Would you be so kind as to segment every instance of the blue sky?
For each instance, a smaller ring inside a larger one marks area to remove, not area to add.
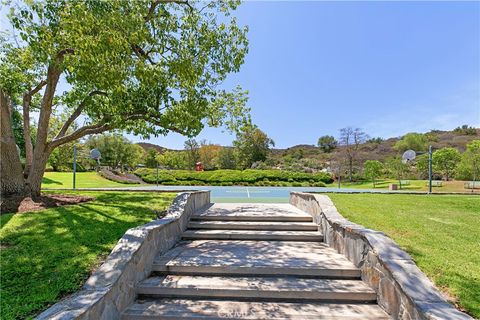
[[[249,26],[249,53],[239,73],[231,75],[225,83],[225,88],[232,88],[239,84],[249,92],[253,121],[275,141],[277,147],[287,147],[299,144],[315,144],[319,136],[327,134],[337,136],[340,128],[350,126],[363,128],[370,136],[387,138],[411,132],[424,132],[434,129],[452,129],[462,124],[480,127],[480,2],[420,2],[416,1],[394,2],[351,2],[247,1],[241,5],[235,14],[240,24]],[[205,129],[198,138],[227,146],[235,138],[220,129]],[[164,137],[152,138],[151,142],[171,148],[182,149],[185,138],[175,133]],[[140,141],[138,137],[128,136],[132,141]]]
[[[230,76],[225,85],[228,89],[238,84],[249,91],[253,121],[275,141],[277,147],[287,147],[298,144],[315,144],[319,136],[327,134],[337,136],[340,128],[350,126],[363,128],[370,136],[388,138],[414,131],[425,132],[434,129],[452,129],[462,124],[480,127],[480,2],[298,2],[294,1],[272,2],[249,1],[241,5],[236,14],[240,23],[249,26],[249,54],[240,72]],[[229,144],[233,137],[216,129],[205,129],[199,137],[215,143]],[[184,138],[173,134],[166,137],[152,138],[154,142],[172,148],[182,148]]]

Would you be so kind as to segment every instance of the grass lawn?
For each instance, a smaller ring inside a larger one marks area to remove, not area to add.
[[[377,180],[375,188],[373,187],[373,183],[371,181],[351,182],[340,183],[342,188],[363,189],[374,189],[384,190],[388,189],[389,184],[393,183],[398,185],[398,180],[384,179],[382,180]],[[465,189],[464,186],[465,181],[442,181],[442,187],[433,187],[433,192],[471,192],[471,189]],[[404,185],[401,190],[406,191],[422,191],[426,192],[428,189],[428,180],[408,180],[410,185]],[[335,183],[327,185],[329,187],[336,187],[339,186]],[[475,193],[480,193],[480,189],[475,189]]]
[[[95,172],[76,172],[76,188],[92,188],[115,187],[134,187],[138,185],[126,184],[118,183],[104,178]],[[66,188],[72,188],[73,184],[73,172],[45,172],[42,184],[42,188],[57,188],[61,189]]]
[[[426,273],[440,289],[453,298],[458,305],[474,316],[480,318],[480,196],[455,195],[431,196],[424,195],[340,194],[328,194],[334,202],[340,213],[353,222],[360,224],[372,229],[383,231],[392,238],[404,249],[410,254],[422,271]]]
[[[156,215],[153,210],[163,210],[170,204],[175,195],[171,193],[93,192],[76,192],[97,198],[93,201],[76,205],[48,209],[41,211],[17,214],[0,215],[1,265],[1,299],[0,306],[2,319],[20,319],[32,317],[66,295],[79,289],[90,274],[108,254],[127,229],[143,224],[154,219]]]

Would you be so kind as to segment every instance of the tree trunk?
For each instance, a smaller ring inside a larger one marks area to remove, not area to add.
[[[61,71],[58,66],[62,62],[63,56],[49,66],[47,74],[46,87],[42,100],[38,122],[37,137],[34,150],[33,149],[32,163],[26,181],[25,189],[27,194],[35,198],[40,195],[41,188],[41,184],[47,161],[52,149],[47,143],[49,123],[52,111],[52,104],[55,92]]]
[[[41,189],[41,185],[46,166],[50,152],[49,153],[46,149],[41,152],[37,152],[37,148],[36,146],[31,168],[28,175],[28,177],[26,180],[25,190],[30,196],[34,198],[40,196]]]
[[[28,174],[32,164],[33,154],[33,147],[31,138],[30,133],[30,116],[29,112],[31,100],[32,98],[30,94],[25,94],[23,100],[23,130],[25,145],[25,165],[24,174]]]
[[[25,190],[24,187],[24,183],[23,172],[19,154],[13,133],[11,121],[11,105],[9,100],[1,88],[0,90],[0,108],[1,124],[0,129],[1,133],[0,138],[0,173],[1,195],[19,194],[23,194]]]
[[[352,182],[353,182],[352,172],[353,170],[353,158],[350,157],[349,160],[349,181]]]

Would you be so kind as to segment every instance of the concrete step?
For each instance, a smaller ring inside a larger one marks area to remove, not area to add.
[[[201,275],[236,275],[283,276],[287,275],[347,279],[358,279],[361,275],[360,270],[353,265],[350,261],[324,243],[316,242],[266,241],[202,240],[183,241],[167,252],[156,257],[151,270],[162,273],[167,273]]]
[[[234,230],[265,230],[278,231],[282,230],[295,231],[318,231],[318,227],[315,223],[301,222],[264,222],[254,221],[256,222],[248,221],[191,221],[188,225],[188,229],[208,229],[223,230],[227,229]]]
[[[192,221],[239,221],[262,222],[312,222],[313,220],[311,216],[303,215],[256,215],[240,214],[236,215],[232,214],[223,216],[217,215],[193,215],[191,218]]]
[[[244,299],[285,300],[312,300],[363,303],[372,303],[376,301],[376,292],[360,280],[346,280],[318,279],[295,277],[230,277],[208,276],[168,275],[163,277],[151,277],[140,283],[137,287],[137,294],[144,295],[169,298],[173,297],[186,298],[221,298]]]
[[[271,241],[316,241],[320,242],[323,241],[323,237],[319,232],[305,231],[268,231],[246,230],[187,230],[182,234],[182,239],[189,240],[207,239],[212,240],[248,240]]]
[[[161,299],[150,301],[139,301],[130,306],[122,315],[121,320],[183,319],[222,320],[226,319],[251,320],[259,319],[262,320],[280,319],[303,320],[311,320],[315,319],[322,320],[386,320],[391,318],[378,306],[370,304],[338,304],[316,303],[258,302],[224,300],[207,300],[203,299],[199,300],[181,299]]]

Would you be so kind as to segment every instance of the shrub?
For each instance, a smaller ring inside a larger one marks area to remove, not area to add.
[[[313,173],[295,172],[279,170],[257,170],[253,169],[241,170],[227,170],[206,171],[200,172],[184,170],[158,170],[158,184],[168,185],[235,185],[290,186],[294,185],[299,186],[322,186],[333,181],[330,175],[326,173]],[[147,183],[157,183],[157,174],[156,169],[140,168],[135,171],[135,174]]]

